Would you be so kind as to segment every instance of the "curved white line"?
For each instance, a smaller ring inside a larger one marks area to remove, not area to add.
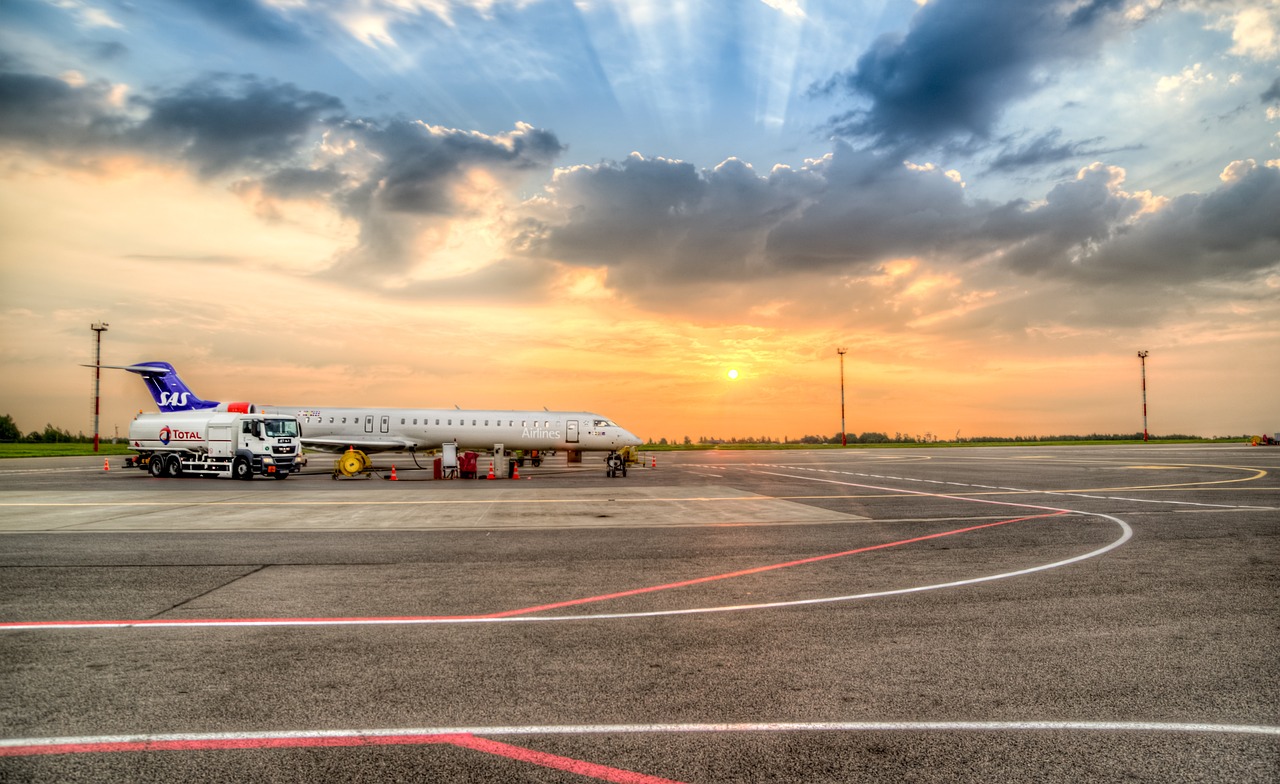
[[[146,628],[254,626],[269,627],[321,626],[404,625],[433,625],[575,621],[658,617],[779,608],[850,601],[916,593],[970,585],[1021,576],[1064,566],[1099,556],[1123,545],[1134,535],[1131,527],[1121,519],[1106,514],[1079,512],[1088,515],[1107,519],[1117,524],[1122,532],[1119,538],[1097,550],[1048,564],[998,574],[943,583],[843,596],[741,605],[640,612],[550,616],[528,616],[456,618],[397,618],[273,619],[152,622],[141,624],[124,621],[116,623],[87,622],[52,625],[47,623],[5,625],[1,630]]]

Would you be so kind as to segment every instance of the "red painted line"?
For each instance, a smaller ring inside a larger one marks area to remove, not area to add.
[[[176,619],[70,621],[0,622],[0,629],[11,627],[42,628],[106,626],[188,626],[272,624],[379,623],[482,620],[516,617],[544,611],[588,604],[701,584],[818,562],[1016,523],[1068,514],[1070,510],[1054,510],[1048,513],[1014,518],[840,552],[693,579],[511,610],[485,614],[438,616],[368,616],[284,618]]]
[[[0,747],[0,757],[73,754],[171,751],[254,750],[288,748],[331,748],[369,746],[447,744],[542,767],[564,771],[617,784],[681,784],[672,780],[533,750],[462,733],[451,734],[361,735],[329,736],[239,737],[88,743],[44,744]]]
[[[515,746],[471,735],[463,735],[450,742],[456,745],[529,763],[548,768],[560,770],[617,784],[680,784],[672,780],[610,767]]]
[[[502,612],[476,617],[493,618],[508,617],[631,596],[684,587],[802,565],[925,541],[1023,521],[1058,516],[1067,512],[1059,511],[1048,514],[1036,515],[1011,519],[886,543],[835,553],[705,577],[602,595]]]

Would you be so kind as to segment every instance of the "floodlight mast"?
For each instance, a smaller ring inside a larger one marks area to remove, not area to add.
[[[1142,392],[1143,414],[1143,438],[1144,442],[1148,441],[1147,402],[1147,397],[1145,373],[1145,358],[1149,355],[1149,351],[1142,350],[1137,353],[1141,363]]]
[[[843,358],[847,352],[847,348],[837,347],[837,354],[839,355],[840,363],[841,397],[841,436],[842,446],[847,446],[847,438],[845,418],[845,390],[844,381]]]
[[[95,454],[99,450],[100,379],[101,357],[101,345],[102,333],[107,331],[109,325],[105,322],[91,324],[91,330],[95,332],[95,358],[94,367],[95,371],[94,386],[93,429],[94,435],[93,446]]]

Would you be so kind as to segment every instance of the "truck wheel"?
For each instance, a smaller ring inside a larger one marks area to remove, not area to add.
[[[235,459],[232,466],[232,478],[242,480],[248,480],[252,478],[251,466],[245,458],[241,457]]]
[[[151,476],[158,478],[164,476],[164,455],[151,455],[148,460],[147,467]]]
[[[167,456],[164,466],[164,476],[171,478],[179,478],[182,474],[182,469],[180,457],[175,454]]]

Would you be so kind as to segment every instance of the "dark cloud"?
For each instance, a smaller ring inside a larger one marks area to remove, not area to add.
[[[1000,172],[1010,172],[1018,170],[1062,163],[1082,157],[1096,157],[1128,148],[1108,148],[1098,147],[1101,137],[1075,141],[1061,140],[1061,130],[1055,128],[1017,148],[1007,146],[994,159],[987,169],[987,173]]]
[[[29,145],[51,148],[73,148],[96,147],[113,143],[128,123],[119,110],[110,104],[110,86],[99,81],[75,87],[60,79],[35,74],[0,72],[0,138]]]
[[[217,76],[157,98],[138,99],[150,114],[132,133],[141,147],[161,146],[176,150],[178,155],[194,164],[203,176],[212,176],[242,167],[259,168],[282,164],[292,159],[303,142],[316,132],[317,124],[342,112],[342,102],[333,96],[250,77]]]
[[[810,172],[825,183],[820,195],[768,233],[768,254],[775,267],[794,270],[818,267],[850,269],[869,266],[897,256],[930,255],[965,242],[977,210],[966,200],[963,185],[934,167],[894,164],[884,158],[838,144],[834,153],[810,167]]]
[[[768,231],[797,209],[821,187],[821,180],[782,167],[762,178],[743,162],[731,159],[710,171],[701,171],[686,162],[633,155],[623,161],[558,171],[544,199],[535,200],[513,243],[514,251],[589,266],[607,264],[614,282],[661,281],[754,276],[766,261],[761,252]]]
[[[1102,283],[1118,282],[1172,286],[1210,280],[1247,280],[1262,272],[1280,266],[1280,170],[1272,166],[1259,166],[1250,161],[1229,166],[1227,181],[1216,190],[1206,194],[1192,193],[1179,196],[1157,212],[1142,215],[1130,225],[1117,228],[1110,242],[1101,245],[1093,255],[1081,259],[1079,278]]]
[[[257,182],[268,197],[281,199],[307,199],[332,195],[347,181],[347,177],[333,166],[319,168],[285,167],[272,172]]]
[[[352,186],[334,194],[334,202],[346,215],[360,222],[358,245],[341,254],[329,274],[345,275],[353,269],[392,279],[423,262],[415,248],[422,235],[435,231],[441,236],[447,235],[448,221],[473,214],[478,207],[460,195],[471,172],[481,170],[502,182],[535,170],[547,170],[564,148],[554,134],[519,122],[512,131],[494,135],[439,127],[401,119],[383,122],[361,119],[343,122],[335,127],[336,140],[349,142],[363,160],[372,161],[372,165],[350,173]]]
[[[1076,180],[1055,186],[1042,205],[1013,204],[992,212],[982,230],[1005,245],[1004,262],[1026,274],[1055,276],[1098,285],[1167,286],[1214,280],[1241,280],[1280,264],[1280,176],[1280,169],[1258,166],[1251,161],[1232,164],[1221,187],[1208,194],[1189,193],[1157,205],[1150,195],[1123,192],[1120,171],[1097,165],[1083,171]]]
[[[564,148],[553,133],[520,123],[513,132],[498,136],[430,126],[420,122],[398,119],[382,123],[362,119],[344,122],[339,129],[355,139],[381,162],[362,188],[354,194],[353,203],[364,202],[367,207],[414,214],[448,214],[459,208],[442,184],[455,179],[470,167],[520,171],[549,167]]]
[[[238,36],[269,44],[293,44],[303,41],[305,36],[276,9],[256,0],[220,0],[213,2],[206,0],[178,0],[179,4],[187,7],[210,23]]]
[[[106,62],[122,60],[129,55],[129,48],[119,41],[95,41],[88,44],[90,58],[100,62]]]
[[[872,265],[899,255],[928,254],[966,241],[977,209],[966,201],[961,183],[934,167],[897,165],[880,156],[839,143],[834,153],[798,171],[782,166],[763,176],[733,158],[710,171],[699,171],[688,163],[632,156],[622,163],[608,162],[559,172],[543,198],[529,203],[529,215],[513,245],[515,251],[578,264],[607,266],[612,284],[631,286],[667,286],[702,280],[746,280],[819,269],[846,270]]]
[[[1280,102],[1280,77],[1277,77],[1270,87],[1260,96],[1261,100],[1264,104]]]
[[[871,139],[878,147],[908,150],[956,141],[967,142],[987,140],[1006,105],[1039,89],[1046,80],[1041,68],[1059,60],[1086,58],[1097,50],[1121,0],[1087,0],[1066,14],[1064,4],[1047,0],[934,0],[917,11],[906,35],[882,35],[858,60],[855,69],[835,75],[817,92],[846,94],[865,101],[867,105],[831,119],[831,130],[839,136]]]
[[[127,108],[116,104],[111,85],[104,83],[73,84],[47,76],[0,71],[0,141],[17,144],[55,160],[89,161],[103,154],[127,153],[163,162],[179,161],[205,178],[240,175],[232,190],[253,199],[259,214],[272,220],[281,217],[280,201],[324,199],[360,225],[358,244],[333,260],[317,260],[317,268],[333,261],[332,275],[367,270],[374,278],[398,276],[421,261],[415,251],[422,232],[447,227],[448,221],[478,209],[468,201],[468,178],[478,171],[487,172],[493,182],[507,184],[531,171],[548,170],[565,148],[553,133],[521,123],[507,133],[491,134],[438,127],[400,118],[385,120],[349,117],[337,97],[249,76],[212,75],[172,91],[135,97]]]
[[[320,130],[322,122],[342,114],[342,102],[333,96],[250,77],[211,76],[168,93],[132,98],[128,107],[121,104],[112,86],[102,81],[77,84],[39,74],[0,72],[0,138],[23,144],[56,157],[126,152],[152,157],[175,157],[192,165],[205,178],[238,170],[270,172],[293,161]]]
[[[1087,288],[1237,280],[1277,267],[1280,259],[1280,170],[1245,162],[1231,165],[1220,188],[1209,194],[1189,194],[1170,200],[1124,189],[1124,171],[1097,163],[1051,189],[1041,202],[988,203],[970,198],[956,176],[931,166],[894,163],[887,157],[841,144],[831,154],[799,170],[780,168],[762,176],[736,160],[706,172],[683,163],[638,157],[560,171],[541,198],[529,201],[528,214],[513,235],[512,252],[535,258],[607,268],[609,285],[649,301],[694,286],[776,281],[822,273],[844,276],[870,274],[892,259],[912,258],[955,269],[997,265],[1004,273],[1072,281]]]

